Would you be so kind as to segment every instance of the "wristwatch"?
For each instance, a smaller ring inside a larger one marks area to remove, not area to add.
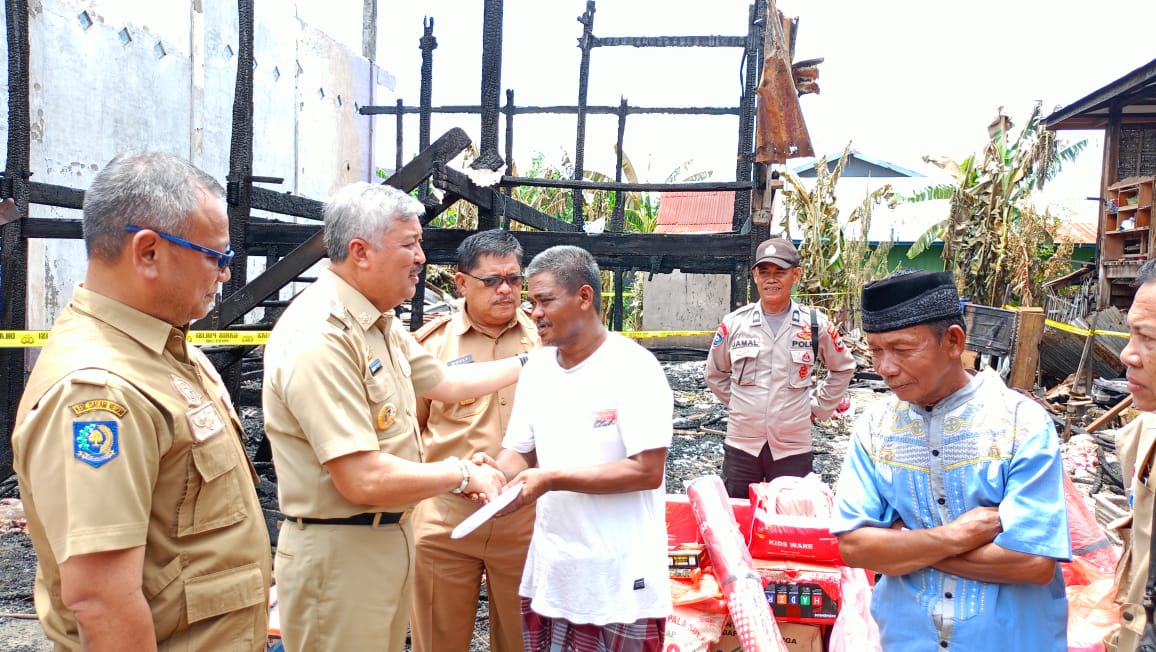
[[[450,456],[445,459],[457,465],[462,475],[462,481],[459,486],[451,490],[451,493],[456,494],[462,494],[470,483],[470,478],[469,463],[454,456]]]

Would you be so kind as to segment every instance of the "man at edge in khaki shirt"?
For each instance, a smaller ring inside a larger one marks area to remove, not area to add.
[[[18,411],[13,440],[14,461],[38,562],[35,595],[38,617],[57,650],[117,651],[180,650],[264,650],[267,636],[267,599],[271,565],[268,534],[254,488],[256,477],[241,445],[242,428],[216,371],[203,354],[185,342],[188,323],[208,313],[220,282],[228,281],[232,257],[222,187],[204,172],[169,154],[145,153],[117,156],[96,176],[84,199],[83,230],[89,261],[85,279],[56,323],[32,373]]]
[[[523,645],[518,589],[533,528],[534,506],[520,510],[507,518],[489,521],[462,539],[450,539],[451,531],[477,506],[447,493],[422,501],[415,510],[414,527],[417,553],[411,635],[413,652],[433,652],[468,649],[474,633],[480,587],[484,574],[489,614],[491,652],[521,652]],[[425,348],[452,367],[511,357],[541,347],[535,323],[520,306],[522,282],[522,247],[511,232],[496,228],[469,236],[459,245],[454,283],[461,299],[455,313],[433,320],[414,334]],[[451,455],[470,460],[479,451],[496,458],[512,411],[515,387],[511,386],[492,394],[449,403],[420,399],[418,415],[427,460],[442,460]]]

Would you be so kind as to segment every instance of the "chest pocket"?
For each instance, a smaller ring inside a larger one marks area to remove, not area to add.
[[[805,350],[791,350],[791,363],[788,370],[789,375],[787,385],[794,389],[803,389],[811,386],[814,363],[814,357],[811,349]]]
[[[402,435],[409,434],[409,430],[403,425],[408,422],[405,412],[406,406],[392,382],[383,373],[366,379],[366,391],[371,413],[371,419],[380,442]]]
[[[729,353],[731,364],[731,382],[743,386],[751,386],[755,385],[758,369],[758,347],[743,347],[731,349]]]
[[[185,492],[179,504],[176,529],[178,537],[188,536],[225,527],[241,521],[245,518],[244,506],[237,468],[241,463],[241,456],[237,449],[237,444],[230,438],[234,435],[226,429],[191,447],[191,461],[187,472]]]

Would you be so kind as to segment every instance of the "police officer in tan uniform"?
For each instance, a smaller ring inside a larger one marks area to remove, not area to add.
[[[14,463],[39,564],[34,599],[43,628],[58,650],[264,650],[267,636],[267,601],[271,564],[268,535],[254,489],[255,475],[242,446],[243,431],[217,373],[204,355],[186,343],[187,324],[208,313],[219,283],[228,279],[231,254],[222,187],[204,172],[169,154],[145,153],[118,156],[96,176],[84,199],[83,226],[89,261],[85,279],[55,325],[33,371],[19,407],[13,439]]]
[[[768,481],[780,476],[805,476],[812,471],[811,419],[828,419],[842,398],[856,367],[855,362],[837,330],[820,311],[795,303],[790,294],[801,277],[798,251],[788,239],[771,238],[758,245],[753,271],[760,301],[742,307],[724,317],[716,333],[705,366],[705,382],[729,413],[722,476],[730,497],[747,498],[750,484]],[[823,382],[812,381],[817,357],[825,363],[830,373]]]
[[[280,531],[275,561],[282,639],[287,652],[372,649],[403,650],[410,611],[414,562],[414,543],[410,511],[419,500],[445,493],[494,496],[505,482],[498,470],[456,458],[424,464],[417,420],[417,395],[450,403],[489,394],[516,381],[522,362],[519,358],[448,368],[422,347],[393,315],[393,308],[413,296],[425,258],[421,245],[423,204],[403,192],[384,185],[355,183],[338,190],[324,209],[325,240],[331,263],[292,303],[275,326],[266,345],[263,396],[265,424],[277,473],[280,505],[286,517]]]
[[[417,553],[411,635],[413,652],[433,652],[468,649],[474,633],[479,591],[484,574],[489,608],[490,649],[494,652],[515,652],[523,649],[518,589],[533,528],[534,507],[529,507],[500,520],[491,520],[461,539],[450,539],[451,532],[475,507],[453,495],[444,494],[422,501],[414,512],[414,529]],[[435,319],[414,334],[425,348],[452,367],[510,357],[540,347],[535,323],[520,307],[522,282],[522,248],[512,233],[495,228],[469,236],[459,245],[454,280],[461,301],[455,313]],[[512,409],[515,389],[512,385],[495,393],[450,403],[420,399],[419,414],[426,460],[442,460],[452,455],[467,460],[478,452],[497,457]]]

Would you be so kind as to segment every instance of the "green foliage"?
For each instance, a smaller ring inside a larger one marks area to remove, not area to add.
[[[869,245],[868,234],[874,205],[884,203],[893,207],[898,199],[888,184],[871,192],[852,212],[845,224],[841,223],[836,202],[836,188],[850,152],[848,144],[832,170],[825,159],[815,161],[816,178],[813,187],[808,189],[801,180],[788,172],[782,174],[788,187],[784,189],[786,211],[781,224],[787,236],[792,237],[792,224],[798,229],[800,262],[803,274],[797,291],[803,303],[822,307],[838,322],[852,329],[858,325],[861,287],[888,274],[887,257],[891,243],[883,243],[873,248]]]
[[[1030,305],[1040,298],[1038,285],[1045,270],[1039,264],[1038,255],[1052,245],[1059,221],[1047,214],[1038,217],[1028,206],[1027,200],[1033,191],[1040,189],[1062,169],[1062,164],[1074,161],[1087,145],[1085,140],[1061,148],[1054,132],[1041,128],[1041,105],[1037,101],[1024,128],[1014,137],[1010,134],[1012,122],[1000,109],[989,128],[989,141],[979,155],[971,155],[959,162],[943,157],[924,157],[925,161],[940,167],[953,177],[955,183],[926,188],[910,197],[908,201],[950,199],[949,215],[919,237],[908,253],[909,258],[916,257],[937,239],[944,241],[943,256],[945,269],[954,271],[961,294],[985,305],[999,305],[1010,300]]]

